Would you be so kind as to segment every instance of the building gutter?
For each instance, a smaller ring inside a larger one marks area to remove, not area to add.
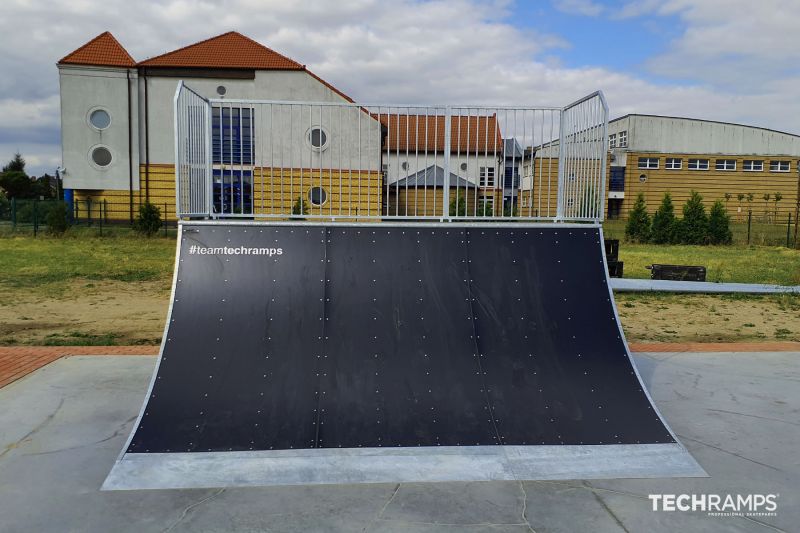
[[[133,224],[134,217],[133,182],[133,164],[132,131],[132,105],[131,82],[130,69],[126,69],[127,79],[127,100],[128,122],[128,144],[129,166],[128,172],[129,176],[129,211],[130,223]]]
[[[150,167],[149,138],[149,111],[148,88],[148,81],[146,69],[141,69],[140,74],[144,79],[144,118],[145,116],[144,124],[145,130],[144,134],[145,138],[145,200],[149,203],[149,189]]]

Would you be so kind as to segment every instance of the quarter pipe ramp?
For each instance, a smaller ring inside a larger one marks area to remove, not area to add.
[[[105,489],[165,488],[320,483],[685,476],[705,475],[662,420],[643,386],[624,341],[608,284],[600,228],[584,225],[489,224],[485,225],[182,223],[172,301],[160,357],[142,412],[122,453],[104,485]]]

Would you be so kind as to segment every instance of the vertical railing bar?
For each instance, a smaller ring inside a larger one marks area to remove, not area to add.
[[[208,217],[214,217],[214,180],[213,176],[214,154],[214,141],[213,137],[214,127],[214,107],[210,102],[206,102],[204,109],[204,130],[205,174],[204,182],[205,188],[205,193],[206,213]]]
[[[381,111],[383,106],[379,106],[378,109],[379,122],[381,129],[381,142],[385,142],[386,154],[386,168],[385,172],[382,165],[380,168],[380,172],[383,178],[386,191],[385,210],[382,205],[381,211],[386,213],[386,217],[391,215],[390,198],[390,187],[391,187],[389,174],[390,148],[391,120],[389,113],[389,109],[387,107],[386,122],[386,134],[385,139],[382,132],[384,126],[380,122]],[[381,146],[381,152],[383,149]]]
[[[451,139],[452,132],[451,117],[451,107],[446,105],[445,109],[443,151],[443,163],[444,167],[443,184],[443,191],[442,189],[443,201],[442,206],[443,212],[442,216],[450,219],[449,208],[450,167],[450,154],[452,146]],[[457,216],[457,199],[456,202],[456,209],[455,213]]]
[[[329,145],[329,179],[330,195],[332,195],[333,189],[333,172],[334,168],[333,161],[333,143],[330,139],[326,139]],[[333,133],[333,111],[334,107],[332,106],[328,108],[329,110],[329,132]],[[325,199],[328,201],[329,215],[333,216],[332,206],[334,202],[332,196]],[[341,170],[339,170],[340,178],[340,188],[339,193],[340,201],[341,203]],[[323,161],[322,156],[323,152],[321,150],[320,154],[321,158],[320,160],[321,168]],[[341,106],[335,106],[340,110]],[[320,112],[320,121],[321,119],[321,110]],[[338,137],[341,141],[341,136]],[[339,213],[341,215],[341,209]]]
[[[399,216],[399,207],[400,203],[399,200],[400,196],[399,193],[400,185],[399,185],[401,169],[400,156],[400,124],[401,110],[400,106],[395,108],[396,122],[395,120],[396,128],[395,144],[396,166],[396,170],[395,191],[396,195],[395,216]]]
[[[408,189],[408,178],[410,174],[408,173],[409,147],[410,121],[411,120],[410,109],[408,106],[406,109],[406,131],[405,154],[405,161],[406,167],[405,174],[406,172],[405,183],[405,203],[404,216],[408,216],[408,206],[409,202]],[[402,168],[402,162],[399,167]],[[416,195],[415,197],[415,204],[416,202]]]
[[[421,110],[417,110],[415,125],[414,148],[415,146],[415,176],[417,176],[415,183],[415,193],[414,212],[414,216],[418,216],[419,198],[419,181],[418,177],[420,172],[419,165],[419,123],[421,115]],[[427,121],[427,117],[425,114],[425,118]]]
[[[290,219],[293,214],[294,198],[294,170],[295,160],[293,159],[294,153],[294,148],[297,143],[294,142],[294,110],[295,106],[289,103],[288,108],[289,114],[290,136],[288,140],[289,148],[289,169],[288,167],[290,184],[289,195],[289,213]],[[302,108],[298,110],[299,114],[298,125],[302,120]],[[302,151],[298,162],[302,172]],[[301,197],[300,203],[301,213],[303,205],[302,199]],[[298,151],[300,150],[300,146],[298,146]]]
[[[429,168],[428,161],[429,142],[428,137],[428,131],[430,119],[430,107],[425,107],[425,127],[424,158],[424,164],[423,164],[425,171],[424,175],[423,194],[423,215],[427,217],[429,214],[427,209],[428,183],[427,185],[428,175],[427,169]],[[434,189],[434,198],[435,196],[435,187]]]
[[[602,92],[597,96],[599,97],[602,113],[601,162],[601,189],[599,210],[598,217],[599,221],[603,221],[605,214],[606,202],[605,198],[606,194],[606,185],[608,142],[608,107]]]
[[[180,123],[179,119],[180,115],[181,98],[184,81],[180,80],[177,86],[173,101],[173,106],[174,112],[173,123],[174,129],[176,133],[174,142],[176,185],[176,204],[177,210],[182,212],[184,210],[180,196],[181,192],[180,179],[180,171],[181,151],[180,146],[182,133],[180,129]]]
[[[270,207],[269,211],[270,215],[275,215],[275,176],[274,167],[275,163],[274,148],[274,107],[271,102],[269,105],[269,130],[264,127],[263,122],[266,114],[264,111],[264,106],[261,106],[262,125],[262,129],[265,135],[269,131],[270,155],[269,179],[270,183]],[[266,212],[264,205],[263,190],[262,193],[262,211]],[[262,160],[262,181],[264,165]]]

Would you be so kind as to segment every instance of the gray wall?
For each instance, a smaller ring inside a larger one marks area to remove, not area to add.
[[[128,189],[130,164],[134,167],[134,189],[138,189],[138,159],[136,155],[136,139],[138,135],[136,124],[137,102],[135,86],[137,82],[135,70],[131,70],[131,93],[134,122],[132,130],[133,146],[133,161],[129,159],[128,142],[129,136],[127,75],[129,69],[119,68],[83,67],[59,65],[59,76],[61,103],[62,164],[66,169],[64,175],[64,187],[76,189]],[[110,150],[113,159],[109,166],[100,169],[90,161],[90,151],[97,145],[105,146]],[[111,122],[108,128],[99,131],[91,126],[88,121],[89,113],[96,108],[102,108],[110,114]]]
[[[800,156],[800,136],[747,126],[683,118],[659,117],[640,115],[631,115],[609,123],[609,134],[617,134],[621,131],[628,131],[628,151],[647,152],[742,155],[765,155]]]

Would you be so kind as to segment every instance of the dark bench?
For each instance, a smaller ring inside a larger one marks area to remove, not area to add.
[[[605,251],[609,274],[610,277],[621,278],[623,277],[623,272],[624,262],[618,260],[619,246],[619,239],[605,239],[604,242]]]
[[[651,279],[656,280],[691,281],[697,281],[702,282],[706,280],[706,267],[702,266],[674,265],[660,264],[654,264],[645,268],[651,269]]]

